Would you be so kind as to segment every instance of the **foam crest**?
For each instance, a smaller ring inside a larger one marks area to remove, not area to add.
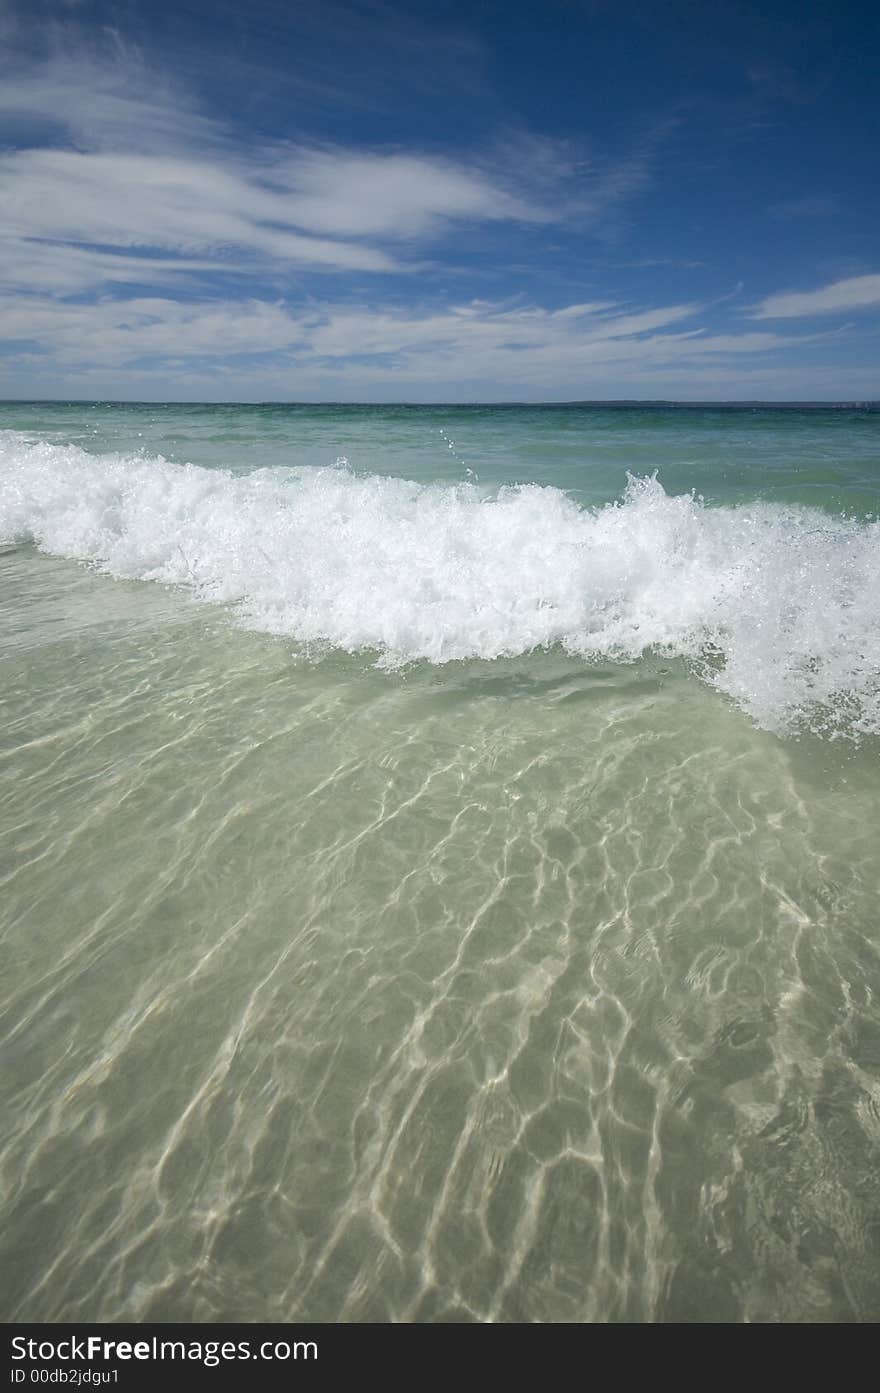
[[[771,503],[712,509],[690,495],[670,497],[655,478],[631,478],[621,502],[586,511],[559,489],[531,484],[488,493],[471,484],[426,486],[386,477],[359,477],[344,469],[264,469],[245,475],[135,456],[101,456],[3,431],[0,435],[0,542],[29,540],[46,552],[87,562],[111,576],[187,586],[205,600],[235,604],[244,620],[260,630],[351,652],[377,650],[381,666],[511,656],[554,644],[584,657],[631,661],[651,651],[687,659],[704,679],[733,698],[761,726],[779,731],[807,727],[829,734],[880,734],[880,524]]]

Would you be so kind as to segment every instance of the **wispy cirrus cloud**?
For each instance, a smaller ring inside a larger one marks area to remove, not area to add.
[[[456,156],[399,145],[376,147],[262,137],[207,113],[179,82],[152,67],[112,30],[85,47],[63,30],[67,46],[25,55],[10,51],[0,63],[0,183],[11,268],[23,265],[22,251],[36,244],[45,282],[46,247],[54,245],[67,269],[56,276],[59,288],[74,275],[70,247],[88,250],[93,272],[106,254],[108,284],[119,283],[119,253],[161,253],[165,260],[203,256],[221,256],[238,272],[276,274],[280,266],[308,271],[399,273],[418,267],[437,245],[469,229],[495,226],[597,228],[650,183],[652,154],[664,131],[653,129],[625,155],[611,159],[517,128]],[[164,265],[159,283],[166,283],[171,265]]]
[[[800,292],[786,292],[770,295],[752,310],[752,318],[763,319],[794,318],[865,309],[880,305],[880,273],[842,279],[815,290]]]
[[[162,252],[166,257],[224,253],[235,258],[235,269],[256,272],[281,265],[314,270],[391,273],[417,266],[422,245],[440,240],[461,224],[550,223],[562,213],[547,195],[547,161],[514,149],[504,157],[450,158],[417,150],[349,148],[343,145],[256,139],[202,112],[188,93],[152,70],[119,43],[97,55],[81,50],[0,65],[0,190],[7,247],[43,244],[37,258],[45,265],[47,244],[59,244],[59,260],[70,262],[68,247],[89,248],[92,268],[99,250]],[[107,261],[108,281],[117,281],[118,263]]]
[[[162,72],[146,64],[138,52],[124,45],[115,33],[105,31],[102,44],[86,46],[78,39],[35,56],[23,56],[10,47],[0,65],[0,131],[12,131],[18,142],[30,145],[61,144],[72,148],[143,153],[160,149],[167,152],[217,148],[229,137],[226,125],[201,110],[192,95]]]
[[[589,384],[620,370],[648,373],[662,367],[698,370],[702,365],[770,352],[809,340],[759,331],[746,334],[707,334],[696,321],[702,306],[684,304],[641,310],[605,302],[574,304],[552,311],[533,305],[507,305],[476,301],[441,310],[327,304],[305,308],[261,301],[189,303],[158,297],[76,304],[44,300],[38,305],[0,304],[8,334],[32,364],[34,351],[44,353],[47,368],[75,371],[82,360],[82,343],[89,341],[89,366],[154,373],[156,382],[178,364],[237,359],[246,380],[249,360],[271,360],[266,380],[283,381],[283,393],[300,394],[307,384],[322,395],[331,394],[342,372],[348,381],[390,394],[442,393],[445,384],[504,382],[507,391],[589,394]]]
[[[92,48],[46,48],[0,65],[0,339],[8,383],[19,373],[92,392],[96,381],[128,383],[133,394],[180,395],[178,383],[213,374],[220,394],[345,396],[362,391],[374,396],[500,395],[590,396],[600,384],[632,383],[626,395],[644,394],[645,383],[688,376],[694,385],[728,365],[807,346],[819,336],[724,328],[725,296],[681,282],[679,271],[707,269],[701,260],[656,255],[649,240],[633,261],[593,259],[602,237],[620,237],[640,196],[658,182],[661,147],[676,121],[642,122],[623,153],[591,149],[587,137],[551,139],[503,122],[472,144],[368,143],[349,126],[346,139],[269,135],[257,124],[213,116],[175,77],[155,70],[112,32]],[[845,308],[880,301],[864,297],[878,277],[861,277],[801,295],[770,295],[752,311],[759,320]],[[635,267],[657,272],[650,291],[625,290],[617,272]],[[481,277],[494,299],[467,299],[460,287]],[[529,304],[521,295],[524,284],[541,286]],[[559,254],[567,278],[553,280]]]
[[[201,278],[222,273],[227,277],[238,270],[235,264],[207,258],[189,258],[178,256],[131,255],[58,242],[0,234],[0,290],[16,291],[29,297],[45,294],[61,298],[99,292],[120,293],[123,287],[151,285],[157,287],[179,286],[194,289]]]
[[[0,157],[0,197],[4,203],[6,231],[22,240],[36,239],[128,250],[139,248],[191,256],[198,252],[225,250],[313,268],[394,271],[397,262],[380,249],[360,242],[312,235],[297,217],[296,199],[271,183],[271,170],[249,170],[233,164],[160,155],[128,155],[43,149],[12,152]]]
[[[6,237],[18,239],[19,250],[34,241],[129,251],[138,249],[188,257],[201,253],[236,254],[235,270],[260,272],[279,264],[319,270],[393,273],[410,269],[422,248],[462,223],[547,222],[555,213],[516,194],[482,169],[415,154],[352,151],[340,148],[263,150],[249,159],[230,154],[223,160],[176,155],[80,151],[54,148],[10,151],[0,156],[0,185]],[[107,262],[108,280],[116,280],[114,264]],[[406,257],[397,248],[406,241]]]

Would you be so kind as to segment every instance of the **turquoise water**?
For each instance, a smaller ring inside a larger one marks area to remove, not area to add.
[[[880,1314],[880,627],[880,417],[870,412],[548,408],[136,406],[7,403],[0,414],[1,925],[7,965],[0,1009],[4,1224],[0,1308],[6,1320],[875,1320]]]
[[[177,461],[244,471],[260,467],[327,467],[344,458],[357,470],[421,481],[462,482],[469,468],[490,484],[538,482],[569,490],[585,503],[598,504],[620,498],[628,472],[647,475],[658,469],[666,492],[677,494],[694,490],[717,502],[769,499],[860,512],[876,512],[878,503],[878,411],[824,410],[605,408],[555,406],[340,406],[4,403],[3,427],[37,434],[42,439],[75,444],[93,453],[142,451]]]

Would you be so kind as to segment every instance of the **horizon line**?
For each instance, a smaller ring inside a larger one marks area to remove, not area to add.
[[[431,408],[620,406],[705,408],[710,407],[753,408],[880,409],[880,398],[804,399],[793,398],[777,399],[689,399],[616,397],[610,398],[532,399],[510,400],[475,399],[464,401],[446,401],[334,399],[317,400],[269,398],[265,399],[205,399],[85,397],[0,397],[0,406],[31,405],[122,405],[336,407],[398,407]]]

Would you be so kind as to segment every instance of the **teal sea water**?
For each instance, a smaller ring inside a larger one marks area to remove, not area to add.
[[[285,407],[7,403],[0,410],[0,916],[5,968],[0,993],[0,1171],[3,1189],[0,1313],[5,1320],[788,1321],[880,1319],[880,415],[866,410],[751,410],[572,407]]]

